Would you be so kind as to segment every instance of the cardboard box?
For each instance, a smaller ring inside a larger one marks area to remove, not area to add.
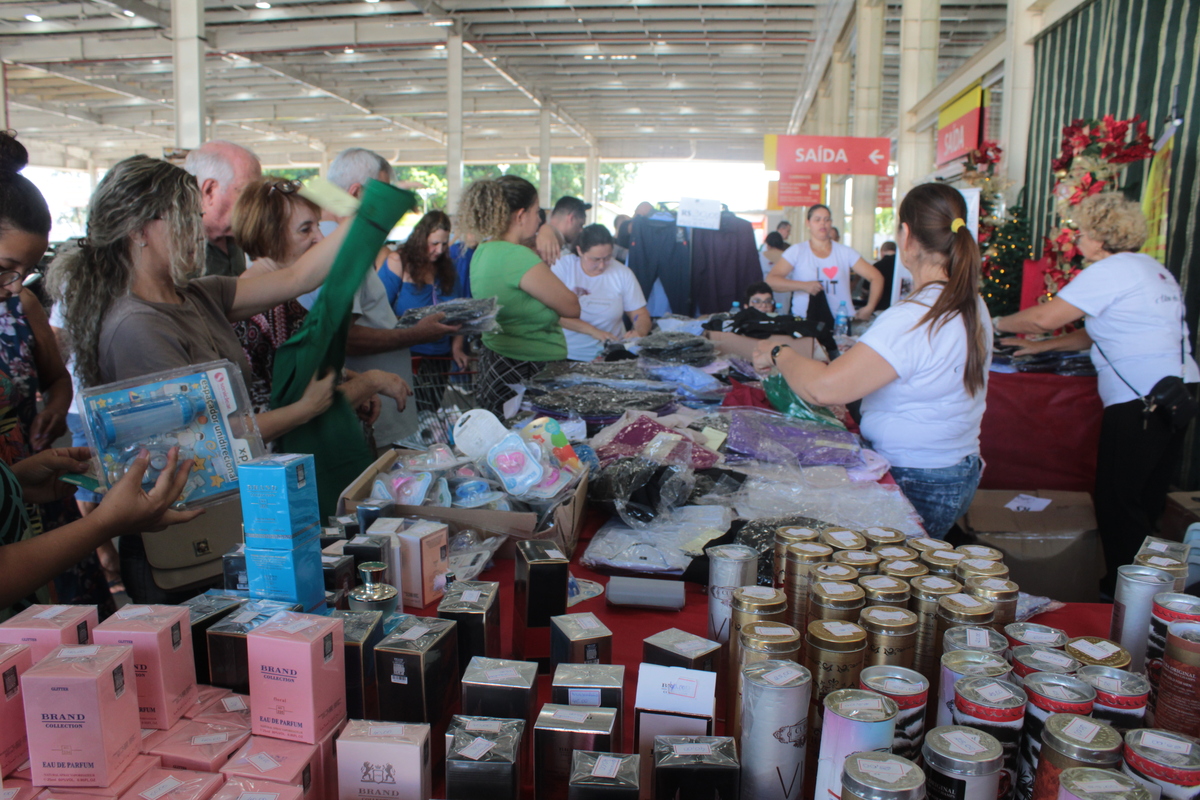
[[[267,736],[314,745],[338,727],[346,717],[345,652],[343,620],[305,614],[281,613],[246,635],[253,732],[257,736]]]
[[[422,800],[431,796],[430,726],[426,724],[392,723],[352,720],[337,739],[338,769],[338,799],[343,800],[376,800],[381,797],[396,798],[400,800]]]
[[[166,769],[185,769],[206,772],[217,772],[249,738],[251,734],[250,730],[239,726],[195,721],[190,721],[152,748],[149,754],[160,758],[162,767]]]
[[[276,454],[261,457],[237,466],[246,545],[250,547],[266,549],[292,549],[300,539],[308,539],[313,531],[320,528],[314,456],[310,455]]]
[[[64,797],[91,798],[91,800],[119,800],[139,780],[150,770],[161,766],[158,756],[139,754],[125,770],[108,787],[54,787],[53,792]],[[5,789],[9,788],[11,782],[6,780]]]
[[[0,776],[6,776],[28,759],[28,753],[21,678],[33,665],[31,650],[27,645],[0,644],[0,686],[4,690],[0,696]]]
[[[715,709],[716,673],[650,664],[640,664],[635,706],[634,736],[637,752],[640,756],[642,799],[649,798],[654,765],[655,736],[712,736],[715,723]]]
[[[297,540],[293,549],[262,549],[248,546],[245,551],[247,576],[251,595],[257,598],[299,603],[307,610],[325,601],[323,568],[319,543],[319,532],[301,541]]]
[[[306,799],[311,800],[322,793],[314,782],[315,762],[317,758],[317,747],[312,745],[252,735],[249,740],[219,771],[227,778],[238,777],[275,782],[300,787]]]
[[[29,645],[35,664],[59,646],[86,645],[92,643],[91,632],[99,622],[97,606],[80,605],[33,605],[0,624],[0,643]]]
[[[208,800],[217,792],[224,782],[224,777],[216,773],[202,772],[183,769],[167,769],[158,768],[147,771],[120,800],[145,800],[150,797],[159,800]]]
[[[122,608],[94,629],[93,638],[98,645],[130,645],[133,649],[141,725],[145,728],[168,729],[181,719],[197,697],[189,610],[185,607],[153,605],[130,605]]]
[[[192,719],[204,712],[223,698],[232,696],[232,692],[226,688],[203,685],[197,685],[197,691],[194,703],[184,710],[183,717],[187,719]]]
[[[1182,542],[1187,529],[1191,524],[1200,523],[1200,492],[1175,492],[1168,494],[1165,510],[1159,522],[1159,537],[1173,541]]]
[[[397,534],[400,542],[403,595],[403,605],[421,609],[441,599],[444,595],[445,576],[448,571],[449,538],[447,525],[427,520],[417,520]]]
[[[963,520],[963,526],[972,542],[996,548],[1004,554],[1004,562],[1011,570],[1010,579],[1018,584],[1021,591],[1065,602],[1096,602],[1098,598],[1098,582],[1105,571],[1095,516],[1090,495],[1082,492],[1043,491],[979,490]],[[1043,511],[1015,511],[1004,507],[1019,494],[1052,500]]]
[[[510,536],[513,540],[536,539],[551,539],[569,556],[573,554],[578,541],[585,509],[588,479],[585,475],[572,495],[560,504],[554,511],[552,525],[540,531],[536,530],[538,515],[532,512],[498,512],[493,510],[396,505],[389,506],[387,516],[405,516],[442,521],[449,525],[452,533],[465,529]],[[353,514],[359,502],[369,498],[375,476],[388,471],[405,451],[391,450],[383,455],[348,486],[341,494],[338,504],[338,514]],[[513,542],[509,541],[498,551],[501,557],[511,557]]]
[[[297,786],[292,786],[270,781],[240,777],[227,777],[224,785],[210,800],[240,800],[243,796],[248,795],[260,798],[272,797],[276,800],[303,800],[303,789]]]

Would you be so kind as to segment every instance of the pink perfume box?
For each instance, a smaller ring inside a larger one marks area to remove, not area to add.
[[[225,697],[229,696],[233,693],[227,688],[204,685],[197,685],[195,702],[184,710],[183,717],[191,720]]]
[[[3,787],[0,791],[0,796],[8,800],[33,800],[44,790],[27,781],[15,780],[10,780],[3,781]]]
[[[181,729],[189,720],[184,719],[178,722],[168,730],[163,730],[152,728],[141,728],[140,733],[141,741],[139,745],[139,751],[143,754],[148,754],[156,747],[174,733]]]
[[[140,731],[132,647],[123,646],[85,645],[57,648],[26,672],[23,678],[27,730],[33,783],[40,786],[109,786],[139,753]]]
[[[250,729],[240,726],[234,726],[194,721],[185,724],[152,749],[151,754],[161,757],[163,768],[189,769],[204,772],[217,772],[250,737]]]
[[[177,769],[167,769],[157,768],[149,771],[133,785],[129,791],[122,796],[121,800],[208,800],[223,786],[224,778],[220,774]]]
[[[31,648],[27,645],[0,644],[0,718],[0,776],[7,776],[28,759],[28,749],[25,728],[23,696],[21,689],[21,678],[33,665]]]
[[[344,629],[342,619],[280,611],[269,621],[247,634],[247,646],[252,730],[255,735],[267,736],[314,745],[336,728],[346,717]]]
[[[56,796],[79,798],[90,798],[90,800],[118,800],[123,795],[144,775],[150,770],[160,766],[160,759],[155,756],[143,755],[139,754],[121,774],[107,787],[74,787],[64,788],[56,787],[52,789]]]
[[[141,726],[147,728],[168,729],[182,717],[185,710],[195,702],[196,694],[195,670],[189,613],[186,607],[147,605],[125,606],[94,629],[93,638],[98,645],[128,645],[133,648]]]
[[[313,745],[287,741],[260,736],[251,736],[249,741],[219,771],[227,777],[240,777],[281,783],[301,787],[305,800],[318,800],[313,778],[318,749]]]
[[[325,800],[338,800],[338,783],[335,741],[347,723],[343,723],[328,734],[316,745],[317,751],[314,774],[314,790],[319,791],[319,796]]]
[[[202,712],[196,715],[194,720],[242,727],[249,731],[251,724],[250,700],[249,696],[230,693],[211,705]]]
[[[448,548],[448,525],[426,520],[418,520],[397,534],[400,540],[403,604],[409,607],[423,608],[444,597],[444,575],[449,571]]]
[[[239,800],[247,795],[254,800],[304,800],[304,793],[300,787],[263,780],[234,777],[228,777],[220,790],[210,800]]]
[[[339,792],[337,796],[341,800],[368,800],[372,798],[387,797],[402,800],[424,800],[431,796],[430,729],[429,724],[412,724],[351,720],[338,738],[337,751],[339,766]]]
[[[86,645],[92,642],[91,633],[99,622],[97,607],[80,605],[34,605],[0,624],[0,643],[25,644],[31,646],[33,662],[38,662],[58,645]]]

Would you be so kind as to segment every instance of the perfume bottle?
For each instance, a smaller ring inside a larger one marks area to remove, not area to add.
[[[381,562],[364,562],[358,566],[364,584],[350,591],[349,600],[350,609],[358,611],[382,611],[385,615],[396,611],[399,597],[396,587],[381,582],[387,566]]]

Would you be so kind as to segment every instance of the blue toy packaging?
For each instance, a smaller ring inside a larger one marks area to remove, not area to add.
[[[237,467],[263,454],[265,450],[240,370],[226,359],[172,370],[82,390],[81,407],[88,442],[96,454],[98,484],[102,491],[117,483],[143,447],[150,452],[150,466],[142,483],[151,487],[166,464],[170,447],[180,447],[180,463],[192,461],[192,471],[177,507],[184,509],[212,505],[239,492]]]

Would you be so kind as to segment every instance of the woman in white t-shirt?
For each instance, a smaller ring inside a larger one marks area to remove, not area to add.
[[[1119,567],[1132,562],[1145,536],[1154,533],[1157,520],[1164,509],[1167,489],[1182,454],[1185,429],[1175,429],[1162,413],[1147,413],[1143,399],[1163,377],[1178,376],[1191,385],[1200,379],[1188,339],[1181,289],[1173,276],[1154,259],[1139,252],[1147,236],[1146,221],[1138,205],[1115,192],[1096,195],[1083,201],[1073,214],[1079,229],[1077,245],[1085,260],[1092,262],[1050,301],[995,320],[996,330],[1014,333],[1048,333],[1085,318],[1087,327],[1061,337],[1034,342],[1010,338],[1003,341],[1022,345],[1019,354],[1059,350],[1081,350],[1088,346],[1098,374],[1098,389],[1104,407],[1099,444],[1094,498],[1108,572],[1100,587],[1111,596]]]
[[[777,292],[792,292],[792,314],[802,318],[807,314],[809,296],[824,291],[831,311],[835,316],[841,303],[845,303],[847,315],[863,320],[870,319],[882,296],[884,281],[880,272],[852,249],[832,240],[832,219],[828,206],[814,205],[807,211],[807,222],[810,238],[787,249],[767,275],[766,281]],[[851,297],[851,272],[856,273],[869,282],[870,290],[866,305],[855,314]]]
[[[560,318],[568,348],[568,359],[575,361],[593,361],[599,356],[605,341],[648,335],[652,324],[644,296],[636,277],[628,267],[613,260],[614,239],[606,226],[597,224],[585,227],[581,233],[574,252],[565,252],[551,269],[565,285],[579,297],[581,314],[578,319]],[[627,313],[633,324],[633,331],[625,331],[623,318]]]
[[[977,242],[965,226],[966,206],[960,193],[942,184],[924,184],[909,191],[900,207],[898,241],[903,260],[913,273],[915,288],[907,300],[883,312],[847,354],[829,364],[804,357],[786,346],[763,343],[755,353],[755,366],[761,370],[777,367],[793,390],[806,401],[822,405],[843,404],[862,399],[861,431],[872,447],[890,462],[893,476],[922,518],[928,536],[942,538],[969,506],[980,480],[979,431],[985,405],[986,379],[990,358],[990,326],[985,307],[979,297],[980,255]]]

